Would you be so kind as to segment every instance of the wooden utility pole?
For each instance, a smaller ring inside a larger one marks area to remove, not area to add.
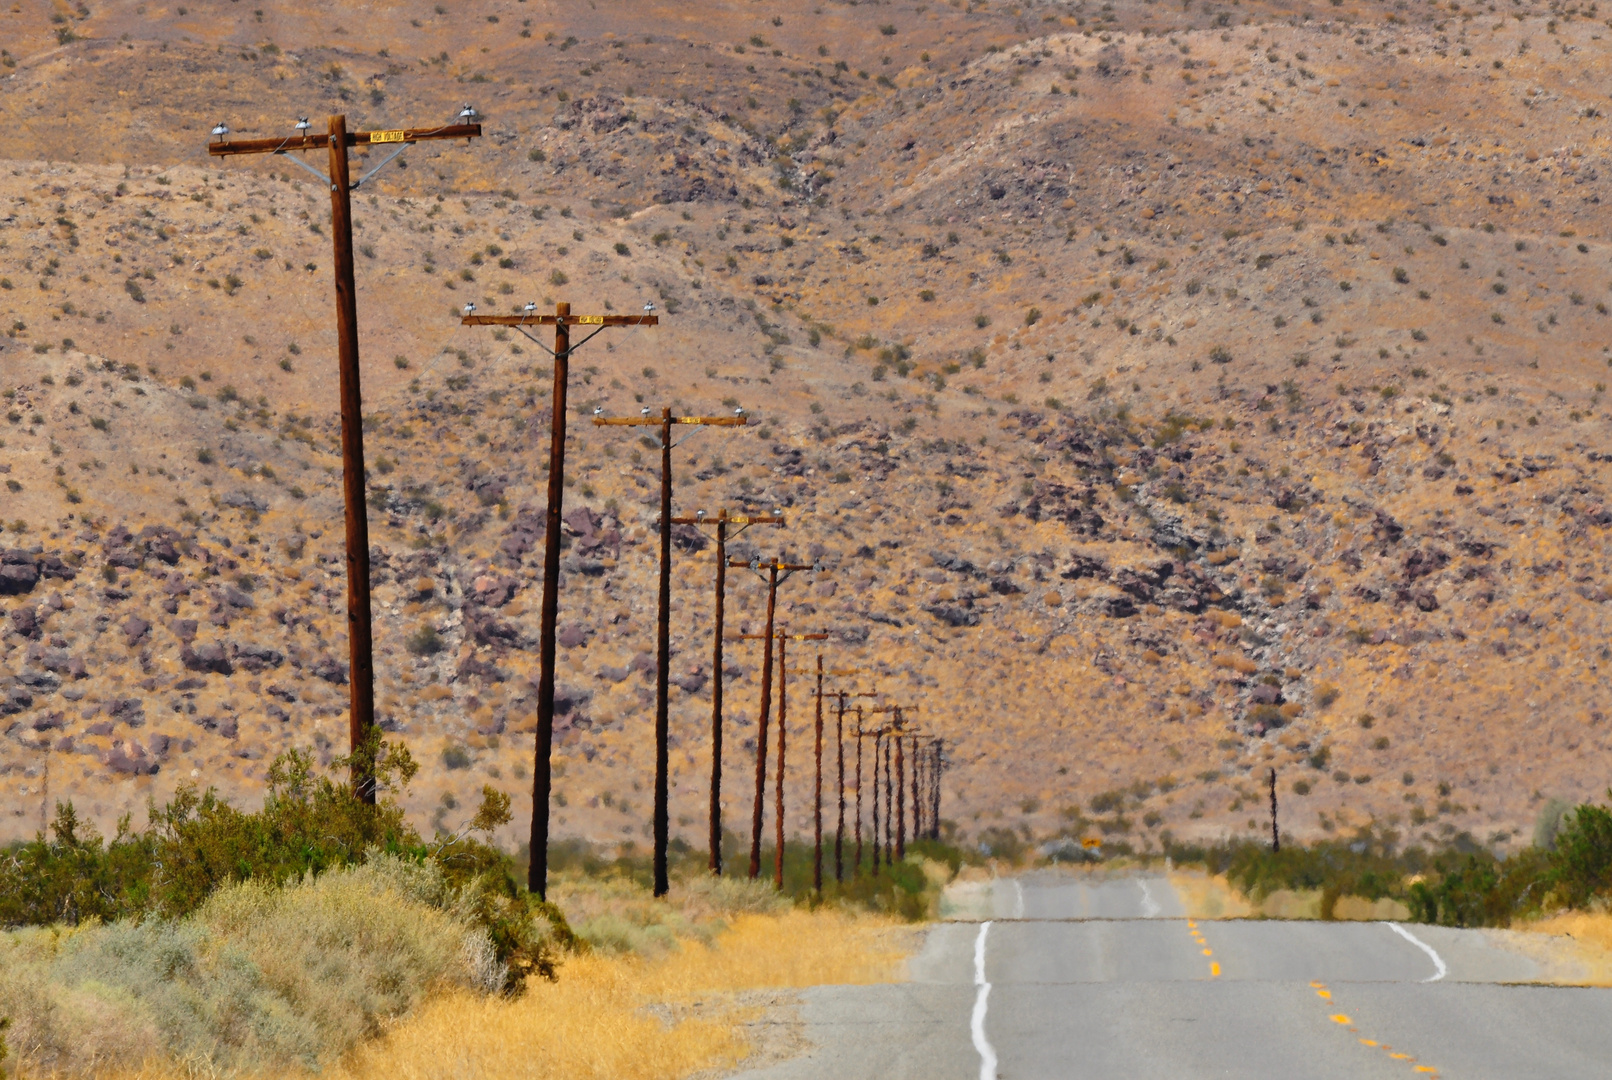
[[[778,691],[778,757],[775,781],[775,887],[781,890],[783,885],[785,830],[785,789],[787,746],[787,642],[791,640],[800,641],[819,641],[828,639],[828,634],[789,634],[781,629],[772,636],[778,643],[779,682]],[[740,639],[757,637],[757,635],[740,635]],[[758,847],[753,862],[759,858]]]
[[[749,562],[730,558],[729,567],[747,567],[758,574],[765,568],[768,587],[765,630],[762,634],[743,634],[735,636],[734,640],[764,640],[765,646],[761,677],[761,699],[758,725],[755,797],[753,808],[749,876],[752,880],[759,876],[765,793],[765,774],[767,758],[767,733],[770,717],[772,661],[777,589],[780,583],[796,572],[815,568],[808,564],[788,564],[775,559],[763,564],[759,558]]]
[[[904,857],[905,839],[905,792],[903,736],[916,734],[905,727],[904,713],[918,711],[916,706],[887,705],[870,709],[874,713],[889,712],[892,716],[889,726],[875,730],[876,748],[874,771],[875,781],[875,816],[877,816],[878,760],[879,741],[883,740],[885,779],[885,862],[891,863],[891,831],[894,824],[894,852],[897,859]],[[878,858],[878,826],[875,822],[875,872]],[[892,779],[892,763],[895,774]]]
[[[462,324],[512,327],[546,351],[551,351],[529,331],[531,327],[553,325],[555,333],[550,455],[548,479],[542,604],[540,618],[540,672],[538,686],[538,717],[534,763],[534,787],[528,882],[530,891],[546,898],[555,672],[557,652],[557,616],[564,486],[564,471],[569,360],[572,353],[607,326],[658,326],[652,303],[646,305],[644,315],[572,315],[569,303],[561,302],[553,315],[535,315],[535,303],[526,304],[522,314],[507,316],[475,316],[473,304],[467,304]],[[597,327],[577,345],[571,345],[570,327],[574,325]]]
[[[656,426],[660,428],[661,456],[661,509],[659,525],[660,551],[657,627],[657,658],[655,736],[655,758],[656,764],[653,823],[654,848],[653,867],[655,897],[664,896],[669,890],[667,859],[669,831],[669,646],[672,503],[672,429],[674,425],[745,426],[747,419],[740,410],[730,417],[674,417],[669,407],[662,409],[659,418],[650,417],[648,407],[639,418],[594,416],[594,426]]]
[[[836,742],[838,807],[834,846],[835,868],[835,878],[837,882],[843,882],[843,839],[846,805],[845,784],[846,780],[843,725],[849,697],[878,697],[877,692],[853,692],[840,690],[830,692],[830,696],[836,698],[836,721],[835,736]],[[843,672],[828,672],[834,676],[860,673],[854,670],[847,670]]]
[[[297,135],[288,138],[229,141],[229,129],[221,122],[212,130],[218,140],[207,145],[211,158],[328,149],[328,177],[296,157],[290,159],[329,185],[332,208],[333,267],[337,331],[348,607],[351,784],[358,797],[368,804],[375,803],[374,675],[369,557],[356,296],[352,235],[351,191],[366,181],[408,146],[420,141],[479,137],[480,123],[463,123],[429,128],[347,132],[345,115],[331,115],[326,134],[312,135],[305,119],[296,124]],[[397,144],[396,151],[355,183],[350,179],[348,147]],[[458,117],[467,121],[476,114],[468,104]]]
[[[1278,827],[1278,807],[1276,781],[1276,770],[1271,766],[1269,773],[1269,794],[1271,822],[1272,848],[1273,852],[1280,852],[1280,839]]]
[[[874,749],[871,772],[872,786],[871,812],[872,866],[873,877],[878,875],[882,853],[882,843],[880,831],[879,800],[881,787],[879,778],[883,757],[883,729],[876,729],[868,734],[872,735]]]
[[[720,875],[722,871],[721,837],[722,831],[721,790],[723,750],[723,691],[724,687],[723,654],[726,571],[729,565],[726,553],[730,524],[739,526],[736,537],[751,525],[768,524],[785,525],[782,515],[731,515],[723,508],[711,519],[701,509],[692,517],[672,518],[673,524],[716,525],[716,558],[712,686],[712,763],[709,817],[709,868],[712,874]]]
[[[911,795],[913,807],[912,826],[913,841],[917,841],[923,834],[923,816],[920,795],[920,787],[922,768],[922,760],[919,750],[917,736],[912,736],[909,741],[909,755],[911,762]]]
[[[856,751],[856,797],[855,820],[855,855],[853,877],[859,877],[862,872],[863,850],[862,825],[862,768],[863,722],[864,718],[862,708],[858,704],[857,709]]]
[[[932,838],[938,840],[940,836],[941,781],[944,768],[944,738],[937,737],[934,741],[934,766],[932,774],[932,807],[931,818]]]
[[[858,705],[858,766],[857,784],[858,788],[858,847],[857,862],[859,870],[861,861],[860,838],[861,743],[863,738],[870,737],[875,741],[871,773],[873,784],[871,804],[872,851],[872,871],[876,877],[882,860],[887,866],[892,862],[890,849],[892,808],[891,755],[890,741],[897,729],[892,724],[869,730],[862,728],[863,710]],[[885,773],[882,787],[885,803],[882,840],[879,802],[881,789],[880,774],[881,767]],[[893,707],[887,706],[868,710],[875,713],[892,711]]]
[[[823,680],[825,675],[842,676],[856,674],[856,670],[825,671],[821,654],[816,658],[815,719],[814,828],[814,890],[821,894],[822,883],[822,759],[824,722],[823,713]],[[840,797],[841,825],[843,825],[843,749],[840,750],[840,772],[841,790]],[[815,669],[796,669],[795,674],[813,674]],[[844,692],[840,696],[842,721]],[[838,865],[835,878],[839,880]]]
[[[822,891],[822,770],[823,716],[822,706],[824,669],[820,652],[816,664],[815,711],[814,739],[815,745],[814,798],[814,845],[813,888],[820,895]]]
[[[883,740],[884,750],[884,787],[885,807],[884,830],[884,860],[887,867],[893,866],[892,849],[892,759],[893,753],[890,737],[886,733]]]

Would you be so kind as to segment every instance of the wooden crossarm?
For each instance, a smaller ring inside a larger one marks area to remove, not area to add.
[[[482,133],[481,124],[457,124],[432,127],[347,132],[346,145],[376,145],[436,140],[479,137]],[[329,133],[316,134],[305,132],[291,137],[213,142],[208,145],[208,155],[216,157],[283,152],[327,148],[330,144]]]

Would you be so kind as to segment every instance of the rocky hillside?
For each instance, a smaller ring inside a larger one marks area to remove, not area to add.
[[[68,794],[104,825],[193,779],[250,802],[282,748],[345,749],[346,648],[327,202],[317,180],[281,157],[208,162],[203,148],[218,119],[251,138],[339,109],[364,128],[447,120],[468,99],[485,115],[485,139],[412,148],[356,197],[380,714],[426,765],[407,802],[425,826],[457,827],[484,782],[521,796],[529,777],[549,411],[547,354],[520,336],[459,326],[461,305],[662,312],[661,327],[609,332],[579,351],[573,372],[556,821],[562,834],[643,842],[649,823],[657,454],[628,431],[588,426],[593,410],[749,411],[752,427],[704,431],[676,453],[678,511],[783,509],[785,530],[751,529],[734,550],[823,561],[780,592],[788,626],[836,634],[824,658],[905,705],[953,747],[944,814],[966,835],[1212,837],[1261,827],[1265,769],[1279,769],[1285,825],[1298,836],[1379,820],[1410,835],[1524,842],[1542,799],[1596,797],[1604,782],[1607,480],[1609,244],[1599,197],[1607,155],[1604,31],[1592,6],[1485,10],[1457,5],[845,4],[586,7],[493,1],[473,10],[378,4],[363,21],[318,9],[256,12],[209,0],[190,9],[111,4],[1,11],[0,108],[10,135],[0,176],[0,464],[5,551],[0,557],[0,828],[31,833],[47,801]],[[712,546],[682,530],[674,579],[673,816],[678,834],[699,843],[707,777]],[[729,647],[731,769],[750,768],[759,655]],[[762,590],[742,571],[731,577],[730,625],[758,629]],[[792,762],[809,743],[810,701],[798,676],[789,697]],[[788,813],[806,823],[806,773],[798,770]],[[741,785],[730,784],[730,822],[748,811]]]

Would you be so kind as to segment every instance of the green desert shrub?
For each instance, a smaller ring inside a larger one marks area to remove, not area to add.
[[[13,1018],[18,1055],[31,1071],[91,1075],[110,1066],[136,1067],[157,1054],[217,1070],[318,1067],[335,1059],[434,992],[456,986],[486,992],[502,988],[506,973],[485,930],[464,917],[461,897],[436,865],[378,853],[369,862],[279,887],[250,880],[219,890],[188,918],[90,923],[66,932],[32,929],[0,936],[0,1010]]]

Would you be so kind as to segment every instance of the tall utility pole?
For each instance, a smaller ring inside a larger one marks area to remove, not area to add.
[[[779,680],[778,693],[778,756],[775,783],[775,887],[781,890],[783,886],[785,830],[785,789],[787,746],[787,642],[791,640],[800,641],[819,641],[828,639],[828,634],[790,634],[781,630],[772,635],[778,643]],[[756,635],[740,635],[741,638],[752,638]]]
[[[844,718],[848,707],[847,700],[853,697],[878,697],[877,692],[853,692],[841,690],[829,692],[836,700],[836,727],[835,731],[837,766],[838,811],[834,845],[835,863],[835,878],[837,882],[843,881],[843,838],[846,806],[845,785],[845,760],[843,740],[844,735],[843,728]],[[844,672],[829,672],[835,675],[859,673],[851,669]]]
[[[785,563],[775,559],[764,563],[758,558],[749,562],[730,558],[729,567],[747,567],[759,574],[765,568],[768,587],[765,628],[764,634],[735,635],[735,640],[764,640],[765,646],[761,677],[761,699],[758,726],[755,795],[752,819],[752,833],[748,875],[752,880],[759,876],[765,793],[765,774],[767,758],[767,734],[770,717],[772,660],[777,590],[780,583],[796,572],[815,568],[811,565]]]
[[[723,507],[712,520],[701,509],[692,517],[672,518],[674,524],[706,525],[714,522],[716,526],[715,588],[712,687],[712,767],[710,787],[709,869],[712,874],[720,876],[722,869],[721,839],[722,829],[721,795],[723,740],[723,644],[726,572],[728,565],[726,552],[730,525],[739,525],[735,537],[754,524],[785,524],[782,515],[730,515]]]
[[[884,788],[885,806],[884,829],[884,860],[887,868],[893,865],[892,830],[892,760],[893,752],[890,735],[886,733],[883,740],[884,752]]]
[[[814,738],[815,744],[814,801],[814,890],[821,895],[822,887],[822,782],[823,716],[823,680],[826,673],[838,676],[855,674],[855,670],[835,671],[825,671],[820,652],[816,659],[815,716]],[[796,674],[814,674],[813,669],[796,669]],[[810,637],[827,637],[827,635],[811,635]],[[841,772],[843,781],[843,757],[841,763]],[[843,811],[843,796],[840,804]]]
[[[859,873],[861,861],[860,810],[861,774],[861,745],[864,738],[872,737],[874,747],[871,776],[873,782],[871,803],[872,871],[876,877],[881,863],[890,864],[890,822],[891,818],[890,749],[889,740],[895,728],[887,725],[868,730],[862,727],[863,709],[858,705],[858,728],[857,733],[858,751],[857,774],[858,799],[857,822],[858,843],[857,864]],[[882,840],[879,804],[881,786],[884,793],[885,805]],[[892,711],[890,706],[868,710],[875,713]],[[885,771],[884,784],[880,782],[880,769]]]
[[[331,115],[327,134],[312,135],[306,118],[296,122],[296,135],[288,138],[229,141],[229,128],[221,122],[212,129],[218,140],[207,145],[210,157],[284,153],[328,148],[329,176],[296,158],[288,159],[310,172],[330,188],[332,208],[333,271],[335,287],[348,601],[351,781],[355,793],[366,803],[375,803],[374,752],[374,674],[368,538],[355,277],[352,238],[351,192],[369,179],[407,147],[419,141],[479,137],[481,124],[466,122],[428,128],[347,132],[345,115]],[[356,182],[350,180],[348,147],[397,144],[397,149]],[[467,104],[457,118],[469,122],[477,114]]]
[[[656,765],[653,824],[654,846],[654,896],[661,897],[669,891],[667,852],[669,837],[668,745],[669,737],[669,646],[672,503],[672,429],[674,425],[743,426],[748,422],[741,409],[730,417],[673,417],[670,408],[663,408],[659,418],[650,417],[646,407],[641,417],[605,417],[595,414],[594,426],[656,426],[660,428],[661,456],[661,487],[659,591],[658,595],[655,754]]]
[[[862,708],[858,704],[857,709],[856,748],[856,796],[855,819],[855,855],[853,877],[860,877],[862,872],[863,850],[862,825],[862,749],[864,733],[863,728],[864,717]]]
[[[1269,794],[1271,822],[1272,848],[1273,852],[1280,852],[1280,838],[1278,828],[1278,807],[1276,783],[1276,770],[1271,766],[1269,773]]]
[[[924,831],[924,803],[927,803],[919,786],[919,777],[924,761],[917,745],[917,734],[912,739],[912,840],[928,835]]]
[[[877,877],[881,861],[882,847],[879,808],[880,789],[879,774],[882,763],[883,743],[883,729],[879,728],[867,733],[873,738],[873,754],[871,774],[872,784],[871,814],[872,864],[872,875]]]
[[[924,804],[919,797],[919,784],[924,776],[924,756],[917,751],[917,734],[908,742],[908,755],[912,760],[912,839],[915,843],[924,833]]]
[[[561,302],[553,315],[535,315],[535,303],[527,303],[520,314],[509,316],[475,316],[475,304],[466,304],[463,325],[511,326],[554,357],[551,415],[551,438],[545,525],[544,575],[540,626],[540,673],[538,685],[538,717],[534,763],[534,787],[528,882],[530,891],[546,898],[552,746],[557,638],[556,630],[559,584],[569,358],[572,353],[608,326],[658,326],[658,317],[652,314],[654,304],[646,304],[644,315],[572,315],[569,303]],[[555,344],[551,351],[528,328],[547,325],[555,327]],[[597,327],[574,346],[570,341],[570,326]]]
[[[905,790],[903,737],[917,734],[905,727],[905,711],[918,711],[916,706],[887,705],[870,709],[874,713],[891,713],[891,724],[871,732],[875,737],[874,777],[875,781],[874,811],[875,817],[875,873],[878,866],[878,831],[877,816],[879,753],[882,744],[884,758],[885,816],[884,857],[887,864],[892,863],[892,824],[894,828],[894,856],[898,859],[904,857],[905,840]],[[895,776],[891,775],[893,764]]]

